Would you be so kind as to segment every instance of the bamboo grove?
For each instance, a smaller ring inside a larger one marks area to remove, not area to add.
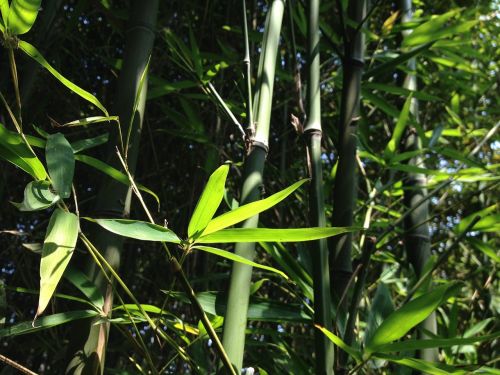
[[[500,117],[498,108],[500,5],[495,1],[414,1],[342,0],[120,1],[0,0],[0,222],[0,374],[415,374],[498,374],[500,332],[498,182]]]

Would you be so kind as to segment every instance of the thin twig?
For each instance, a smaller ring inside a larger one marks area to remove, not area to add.
[[[27,368],[23,366],[11,359],[1,354],[0,355],[0,361],[1,361],[14,368],[24,374],[31,375],[36,375],[38,374],[34,372]]]

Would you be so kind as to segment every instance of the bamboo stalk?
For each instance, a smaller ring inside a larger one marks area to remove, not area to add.
[[[426,176],[420,173],[408,173],[408,178],[403,180],[404,200],[404,206],[412,210],[411,214],[406,217],[404,221],[405,234],[404,239],[404,244],[408,258],[414,269],[418,280],[425,272],[424,268],[431,256],[430,242],[431,240],[428,222],[429,214],[428,200],[417,207],[413,207],[428,194],[425,187],[427,183]],[[408,66],[409,72],[404,80],[403,87],[413,91],[417,91],[416,63],[416,59],[413,58],[408,61]],[[416,131],[411,131],[406,140],[404,147],[404,151],[412,151],[422,149],[421,141]],[[401,0],[400,6],[402,15],[401,23],[410,22],[413,14],[411,0]],[[437,334],[437,325],[435,313],[433,313],[420,324],[420,328],[434,334]],[[421,359],[433,362],[438,359],[438,351],[434,347],[420,351],[419,355]],[[409,165],[414,165],[425,168],[425,163],[421,155],[411,158],[408,162]],[[418,100],[412,97],[410,112],[414,117],[418,119]],[[421,332],[421,338],[429,338],[427,335]],[[407,31],[403,31],[403,37],[405,37],[410,33]]]
[[[345,47],[345,53],[343,61],[344,72],[340,113],[338,151],[339,157],[333,195],[333,226],[352,226],[357,187],[356,176],[356,131],[359,118],[359,109],[361,80],[364,62],[364,37],[361,31],[356,32],[356,26],[350,26],[346,31],[344,43]],[[333,274],[332,279],[333,286],[332,293],[334,300],[338,302],[344,293],[352,275],[352,263],[351,259],[352,241],[352,234],[345,234],[333,237],[330,261]],[[349,1],[348,17],[357,25],[365,18],[367,5],[365,0]],[[337,321],[345,322],[346,298],[339,307]]]
[[[307,106],[307,121],[304,131],[306,137],[310,163],[311,178],[312,180],[309,193],[309,226],[326,227],[323,180],[322,175],[321,148],[322,129],[321,122],[320,68],[319,39],[319,0],[310,0],[308,5],[308,53],[307,57],[308,65],[308,80],[306,96]],[[327,240],[325,239],[308,243],[311,254],[313,267],[314,303],[314,323],[332,330],[330,282]],[[321,331],[315,329],[316,374],[333,374],[334,350],[332,342],[326,338]]]
[[[261,194],[261,187],[263,183],[263,171],[268,149],[268,144],[274,76],[282,21],[285,4],[283,0],[274,0],[267,16],[262,48],[259,64],[257,83],[257,92],[255,96],[253,113],[256,120],[255,136],[250,141],[249,154],[245,162],[240,204],[245,204],[259,199]],[[232,363],[240,372],[243,363],[246,323],[252,272],[252,267],[235,261],[232,268],[226,314],[224,322],[223,344]],[[238,243],[235,248],[235,253],[253,261],[255,254],[255,243]],[[242,227],[258,227],[258,214],[244,221]]]

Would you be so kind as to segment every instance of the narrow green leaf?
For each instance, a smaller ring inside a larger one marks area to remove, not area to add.
[[[424,101],[441,101],[441,98],[421,91],[413,91],[402,87],[391,85],[379,83],[372,82],[368,82],[363,84],[365,89],[369,89],[381,91],[400,96],[408,97],[412,93],[414,98]]]
[[[93,117],[88,117],[72,121],[61,125],[62,126],[66,127],[85,126],[105,122],[118,121],[118,116],[91,116]]]
[[[75,154],[88,149],[107,143],[109,139],[109,133],[105,133],[98,136],[91,138],[84,139],[71,143],[71,146]]]
[[[323,332],[324,335],[337,346],[343,350],[347,353],[359,363],[360,361],[361,363],[361,353],[355,349],[348,345],[340,338],[325,328],[315,324],[315,327]]]
[[[477,228],[482,220],[497,212],[498,212],[499,206],[498,204],[494,204],[487,207],[477,211],[461,219],[460,223],[453,228],[454,234],[460,235],[472,222],[476,217],[480,217],[482,219],[478,222],[477,222],[471,230],[478,230]]]
[[[412,58],[429,49],[433,44],[433,42],[430,42],[414,49],[408,52],[401,54],[397,57],[378,65],[364,73],[363,78],[367,79],[371,77],[378,77],[382,75],[387,73],[394,72],[400,64],[402,64],[406,62]]]
[[[14,35],[20,35],[28,32],[36,20],[41,3],[41,0],[13,0],[10,6],[7,18],[6,25],[9,32]],[[2,9],[4,6],[2,4]]]
[[[223,198],[226,179],[229,171],[229,165],[222,165],[212,173],[207,183],[197,204],[188,226],[188,237],[191,238],[205,229],[217,210]]]
[[[373,335],[378,328],[382,323],[394,310],[394,306],[392,301],[391,294],[389,289],[385,283],[380,283],[377,288],[370,307],[368,316],[367,321],[367,326],[365,331],[364,340],[365,344],[370,341]]]
[[[42,255],[40,267],[40,292],[38,308],[36,315],[42,314],[54,292],[58,283],[62,276],[70,260],[77,241],[79,228],[79,221],[77,216],[57,208],[53,213],[50,219],[42,250]]]
[[[75,160],[82,162],[98,170],[121,183],[125,185],[130,186],[130,182],[128,178],[125,174],[103,162],[97,159],[90,156],[81,154],[75,155]],[[137,184],[138,189],[146,193],[151,195],[156,201],[159,206],[160,202],[159,197],[153,191],[146,187],[141,184]]]
[[[456,283],[449,283],[438,287],[433,290],[410,301],[387,317],[380,326],[374,333],[371,339],[366,346],[366,353],[369,354],[378,351],[378,348],[402,337],[411,329],[427,318],[430,314],[450,296],[458,292],[460,288],[460,284]]]
[[[71,188],[73,180],[75,164],[75,159],[71,145],[61,133],[56,133],[48,137],[46,144],[46,160],[49,174],[54,188],[57,194],[62,198],[68,198],[71,194]]]
[[[4,338],[12,336],[16,336],[31,333],[74,321],[76,320],[88,318],[97,316],[99,313],[92,310],[76,310],[78,311],[73,311],[56,314],[38,318],[35,322],[30,321],[22,322],[10,327],[0,329],[0,338]]]
[[[257,228],[241,228],[225,229],[206,235],[201,236],[195,240],[195,243],[225,243],[248,242],[297,242],[315,240],[330,237],[344,233],[357,231],[361,229],[356,227],[312,227],[308,228],[279,229]]]
[[[51,66],[34,46],[24,41],[20,40],[19,43],[19,48],[29,56],[36,61],[46,69],[58,80],[64,85],[79,96],[93,104],[103,112],[105,116],[109,116],[108,112],[98,99],[93,95],[70,81],[62,75],[55,69]]]
[[[50,188],[50,183],[47,181],[33,181],[28,183],[24,191],[24,200],[20,203],[12,203],[21,211],[35,211],[45,209],[51,206],[59,201],[60,197],[52,192]]]
[[[267,198],[241,206],[234,210],[230,211],[215,218],[210,221],[202,234],[204,236],[228,227],[243,221],[272,207],[280,202],[292,193],[308,180],[304,179],[299,181],[279,192],[274,194]]]
[[[397,364],[412,368],[426,374],[435,375],[464,375],[469,373],[469,372],[449,366],[437,363],[430,362],[418,359],[412,358],[403,358],[394,356],[384,355],[377,355],[377,359],[378,358],[384,359]]]
[[[411,92],[404,104],[403,109],[402,109],[390,140],[387,145],[384,151],[384,157],[388,160],[392,158],[396,151],[409,119],[411,103],[413,98],[413,94]]]
[[[0,123],[0,157],[19,167],[37,180],[46,180],[47,174],[43,165],[40,161],[25,144],[22,138],[19,134],[9,131]]]
[[[385,353],[416,350],[420,350],[430,348],[444,348],[459,345],[459,346],[466,345],[493,340],[500,337],[500,332],[496,332],[496,333],[484,336],[474,337],[443,339],[408,340],[382,345],[377,348],[377,353]]]
[[[227,259],[245,264],[253,267],[258,268],[277,273],[283,277],[288,280],[288,276],[283,272],[275,268],[259,264],[255,262],[249,260],[241,256],[235,254],[231,252],[211,247],[205,246],[193,246],[192,249],[197,249],[219,256],[223,257]]]
[[[81,271],[77,269],[72,267],[68,267],[64,273],[64,277],[72,283],[75,287],[81,291],[94,306],[101,310],[104,305],[104,300],[103,296],[100,291],[93,282],[89,279],[87,275]]]
[[[148,241],[155,241],[176,243],[180,243],[181,241],[175,233],[169,229],[162,226],[146,222],[134,220],[116,219],[88,219],[95,222],[107,230],[114,233],[125,237]]]
[[[469,237],[467,237],[467,241],[476,249],[480,251],[484,254],[489,257],[495,262],[500,263],[500,256],[498,250],[499,249],[494,248],[491,244]]]

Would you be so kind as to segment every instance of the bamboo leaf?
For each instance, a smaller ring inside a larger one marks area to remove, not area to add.
[[[78,311],[73,311],[55,314],[38,318],[36,322],[28,321],[19,323],[13,326],[1,329],[0,330],[0,338],[4,338],[12,336],[17,336],[27,334],[46,329],[59,325],[71,322],[76,320],[88,318],[97,316],[99,313],[92,310],[76,310]]]
[[[175,233],[169,229],[162,226],[146,222],[134,220],[116,219],[94,219],[86,218],[95,222],[107,230],[114,233],[125,237],[148,241],[155,241],[176,243],[180,243],[181,241]]]
[[[215,218],[210,221],[202,234],[203,237],[211,233],[216,232],[245,220],[272,207],[280,202],[305,183],[308,179],[304,179],[297,182],[287,188],[264,199],[241,206],[234,210],[230,211]]]
[[[225,229],[206,235],[201,236],[195,240],[195,243],[226,243],[249,242],[297,242],[315,240],[330,237],[344,233],[357,231],[362,228],[350,227],[313,227],[309,228],[278,229],[258,228],[241,228]]]
[[[75,156],[75,160],[82,162],[98,170],[121,183],[128,186],[131,184],[128,178],[125,174],[103,162],[97,159],[87,155],[79,154]],[[151,195],[156,201],[159,206],[160,202],[158,195],[148,188],[141,184],[137,184],[138,189],[146,193]]]
[[[391,94],[408,97],[412,93],[414,98],[419,100],[426,101],[441,101],[441,98],[427,93],[423,91],[413,91],[402,87],[372,82],[368,82],[363,84],[364,89],[368,89],[382,91]]]
[[[13,0],[10,6],[6,22],[6,26],[10,34],[19,35],[26,33],[30,30],[36,19],[41,5],[41,0]],[[5,5],[2,5],[2,16],[3,14],[3,9]]]
[[[2,21],[0,23],[2,26],[7,27],[8,16],[9,10],[9,4],[8,0],[0,0],[0,10]]]
[[[378,286],[373,299],[372,304],[369,310],[369,314],[367,320],[367,327],[365,331],[364,340],[365,344],[370,341],[374,333],[382,323],[394,310],[394,306],[391,297],[390,291],[385,283],[380,283]]]
[[[91,138],[84,139],[71,143],[71,146],[75,154],[88,149],[107,143],[109,139],[109,133],[105,133],[98,136]]]
[[[104,299],[102,294],[95,284],[90,280],[86,274],[77,269],[72,267],[68,267],[64,273],[64,277],[68,280],[85,295],[90,302],[101,311],[104,305]]]
[[[416,48],[408,52],[400,54],[399,56],[385,62],[365,72],[363,76],[364,79],[367,79],[371,77],[378,77],[384,74],[395,71],[399,65],[404,63],[423,52],[429,49],[433,44],[433,42],[430,42]]]
[[[46,158],[48,170],[54,188],[57,194],[62,198],[68,198],[71,194],[71,188],[74,174],[75,160],[72,147],[66,139],[61,133],[56,133],[48,137],[46,144]]]
[[[21,211],[35,211],[45,209],[51,206],[59,201],[60,197],[52,192],[50,188],[50,183],[47,181],[32,181],[26,185],[24,192],[24,200],[20,203],[12,203]]]
[[[467,237],[467,241],[476,249],[480,251],[484,254],[489,257],[495,262],[500,263],[500,258],[498,250],[496,249],[488,243],[481,241],[478,240],[473,238]]]
[[[367,343],[365,352],[369,354],[377,351],[379,347],[401,338],[411,329],[427,318],[427,317],[450,296],[457,293],[460,288],[460,284],[456,283],[450,283],[438,287],[433,290],[410,301],[402,307],[394,312],[385,319]]]
[[[72,121],[66,123],[61,125],[61,126],[65,127],[86,126],[99,123],[106,122],[117,121],[119,120],[118,116],[91,116],[93,117],[88,117]]]
[[[414,358],[405,358],[393,356],[385,355],[377,355],[377,358],[384,359],[394,363],[402,365],[419,371],[422,373],[433,375],[464,375],[469,373],[469,372],[449,366],[437,363],[430,362]]]
[[[36,48],[32,45],[24,41],[20,40],[19,43],[19,48],[29,56],[36,61],[46,69],[59,81],[73,92],[89,102],[93,104],[103,112],[105,116],[109,116],[108,112],[98,99],[93,95],[87,91],[81,88],[67,79],[49,64]]]
[[[258,268],[277,273],[283,277],[288,280],[288,276],[283,272],[275,268],[263,265],[249,260],[243,257],[227,251],[211,247],[205,246],[193,246],[193,249],[197,249],[216,255],[223,257],[227,259],[249,265],[253,267]]]
[[[188,226],[188,235],[191,239],[205,229],[220,205],[224,195],[224,189],[227,176],[229,169],[229,165],[223,165],[213,172],[208,181],[197,204]]]
[[[0,126],[0,157],[19,167],[37,180],[46,180],[47,174],[43,165],[37,157],[30,150],[23,141],[22,137],[18,134],[7,130],[1,123]]]
[[[439,339],[411,340],[407,340],[388,344],[377,347],[377,353],[384,353],[406,351],[427,349],[428,348],[443,348],[447,347],[467,345],[496,339],[496,338],[500,337],[500,332],[496,332],[496,333],[488,335],[475,337]]]
[[[42,314],[54,292],[58,283],[62,276],[70,260],[77,241],[79,228],[79,221],[77,216],[71,213],[62,210],[58,208],[53,213],[50,219],[42,250],[42,255],[40,267],[40,293],[38,307],[36,316]]]
[[[341,339],[333,333],[328,330],[327,329],[316,324],[315,323],[315,327],[323,332],[327,338],[331,341],[337,346],[343,350],[347,353],[359,363],[360,361],[361,363],[361,353],[355,349],[348,345]]]
[[[405,129],[408,122],[413,95],[411,92],[404,104],[403,109],[402,109],[390,140],[387,145],[384,151],[384,155],[386,160],[390,160],[395,153]]]

